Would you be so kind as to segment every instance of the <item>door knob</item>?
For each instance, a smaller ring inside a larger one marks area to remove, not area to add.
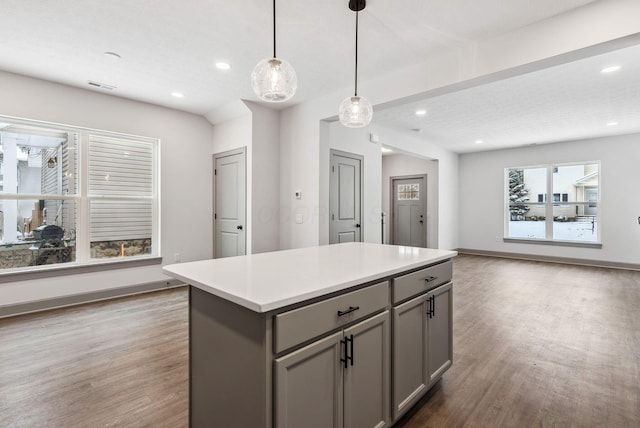
[[[243,228],[243,226],[242,225],[238,225],[237,228],[238,230],[242,230]]]
[[[360,224],[356,224],[355,226],[356,228],[360,228],[361,227]]]

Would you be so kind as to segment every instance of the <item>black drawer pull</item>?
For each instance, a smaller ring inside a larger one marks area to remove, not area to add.
[[[430,276],[425,279],[426,283],[430,283],[438,279],[438,277],[436,276]]]
[[[354,306],[356,307],[350,306],[349,305],[349,309],[345,311],[338,311],[337,313],[338,317],[351,313],[361,308],[358,307],[360,306]]]

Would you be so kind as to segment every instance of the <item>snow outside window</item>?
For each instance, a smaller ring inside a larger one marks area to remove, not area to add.
[[[600,243],[599,221],[600,195],[599,183],[600,161],[579,163],[552,165],[506,169],[506,192],[505,237],[529,240],[569,242]],[[553,198],[546,198],[550,194]]]

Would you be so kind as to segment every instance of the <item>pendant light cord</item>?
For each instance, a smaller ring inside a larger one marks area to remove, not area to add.
[[[354,96],[357,96],[357,81],[358,71],[357,73],[358,67],[358,21],[359,11],[356,11],[356,26],[355,47],[355,89]]]
[[[276,0],[273,0],[273,58],[276,58]]]

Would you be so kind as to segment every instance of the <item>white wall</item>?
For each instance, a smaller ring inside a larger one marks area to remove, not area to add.
[[[640,226],[637,221],[640,214],[640,198],[636,194],[635,185],[640,182],[640,169],[637,164],[640,157],[640,134],[628,135],[571,142],[541,145],[515,149],[460,155],[460,248],[538,255],[553,256],[627,263],[639,263],[640,245]],[[504,232],[504,200],[505,196],[504,169],[508,167],[529,166],[558,163],[601,160],[600,183],[600,204],[602,249],[566,247],[501,242]]]
[[[345,127],[338,122],[330,122],[328,126],[328,131],[320,141],[320,155],[324,158],[322,163],[323,167],[319,172],[321,185],[320,190],[320,202],[315,212],[322,214],[314,216],[310,219],[312,225],[320,228],[319,243],[324,245],[329,243],[329,210],[330,150],[332,149],[363,156],[362,171],[363,206],[361,214],[362,238],[364,242],[381,243],[380,229],[381,213],[381,191],[380,186],[382,166],[380,144],[370,142],[370,133],[375,129],[371,127],[355,129]]]
[[[427,247],[432,248],[438,248],[438,210],[439,200],[438,191],[439,183],[438,174],[439,164],[437,160],[430,160],[402,154],[391,154],[382,157],[382,209],[387,214],[385,230],[385,243],[391,243],[389,230],[392,226],[390,215],[392,210],[391,203],[391,177],[395,177],[411,175],[427,175],[427,186],[426,190],[427,200],[426,222]]]
[[[241,116],[231,118],[221,123],[216,123],[213,128],[213,154],[217,154],[241,148],[245,148],[246,176],[246,225],[252,225],[252,186],[253,172],[251,166],[253,162],[252,139],[252,115],[250,110],[242,103],[242,108],[243,112]],[[245,234],[246,242],[245,249],[247,254],[251,254],[252,250],[253,234],[253,227],[245,227]],[[215,240],[214,231],[210,239]],[[212,243],[213,248],[215,248],[215,242]],[[212,188],[212,198],[213,194],[215,189]],[[213,155],[210,160],[213,162]]]
[[[250,102],[245,102],[252,112],[252,181],[252,206],[251,210],[252,216],[251,228],[252,232],[252,254],[270,251],[279,250],[279,217],[280,191],[279,182],[280,160],[280,143],[279,112]]]
[[[0,72],[3,91],[0,101],[0,114],[157,138],[161,139],[161,244],[164,264],[172,263],[174,253],[180,253],[183,261],[197,260],[210,257],[212,249],[211,240],[202,238],[211,236],[212,199],[211,156],[212,126],[203,117],[166,108],[4,72]],[[20,281],[0,284],[0,306],[121,287],[169,279],[162,274],[160,265],[142,267],[111,270],[99,273],[67,275],[45,279]]]
[[[279,184],[280,156],[279,138],[280,132],[279,112],[248,101],[241,101],[229,107],[235,114],[215,124],[213,132],[213,153],[219,153],[244,147],[246,148],[246,207],[247,211],[246,244],[247,254],[279,250],[279,219],[280,188]]]
[[[429,56],[423,63],[372,79],[359,81],[359,93],[374,103],[374,109],[385,103],[398,103],[400,98],[427,92],[434,95],[484,81],[489,81],[549,66],[590,54],[585,51],[572,52],[594,45],[640,32],[640,21],[630,17],[640,16],[640,2],[636,0],[610,0],[592,4],[574,13],[567,13],[529,26],[523,29],[455,51]],[[321,125],[321,121],[335,117],[339,103],[351,90],[345,81],[345,89],[289,108],[281,112],[281,167],[280,180],[283,215],[280,227],[280,247],[284,249],[316,245],[324,240],[322,227],[309,221],[299,224],[294,222],[296,212],[321,212],[324,202],[323,185],[327,145],[321,142],[327,135],[326,124]],[[457,192],[443,191],[457,188],[457,158],[449,153],[444,155],[449,161],[440,160],[439,247],[444,248],[456,248],[458,244]],[[293,200],[291,196],[296,189],[301,189],[304,196],[302,200]],[[423,142],[414,144],[416,150],[409,151],[433,157],[423,153]],[[450,161],[452,168],[445,164]]]

